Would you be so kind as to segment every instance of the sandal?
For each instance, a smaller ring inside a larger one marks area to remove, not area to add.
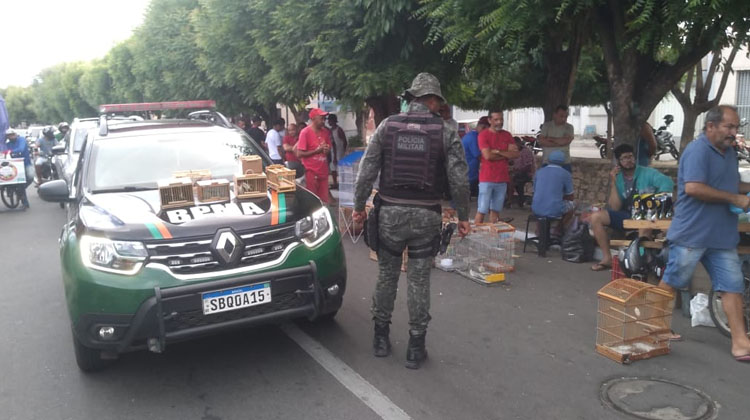
[[[602,271],[610,270],[612,267],[611,263],[609,264],[608,264],[597,263],[590,267],[591,271],[599,272]]]

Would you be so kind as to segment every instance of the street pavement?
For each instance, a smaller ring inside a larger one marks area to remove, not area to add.
[[[729,354],[729,340],[713,328],[693,328],[676,309],[673,325],[686,339],[673,345],[671,354],[623,366],[594,352],[597,302],[596,291],[609,280],[609,273],[592,273],[588,264],[567,264],[553,251],[545,259],[517,248],[516,270],[502,286],[486,287],[450,273],[434,270],[431,290],[433,319],[426,338],[430,360],[418,371],[403,367],[408,332],[405,287],[400,288],[392,325],[393,355],[387,358],[371,357],[370,300],[376,277],[376,263],[369,260],[365,245],[344,239],[349,276],[344,304],[334,322],[314,325],[306,321],[251,329],[169,346],[163,355],[144,352],[126,354],[110,368],[97,374],[83,374],[76,368],[60,275],[57,238],[66,215],[56,204],[42,202],[30,187],[31,209],[25,212],[0,210],[0,234],[2,238],[0,316],[0,419],[356,419],[399,418],[428,419],[627,419],[599,401],[600,385],[610,379],[635,376],[665,379],[705,391],[719,406],[719,419],[746,419],[749,408],[750,365],[737,363]],[[663,401],[665,408],[675,402]]]

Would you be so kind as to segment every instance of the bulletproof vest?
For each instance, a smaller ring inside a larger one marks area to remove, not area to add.
[[[383,147],[380,186],[381,194],[396,198],[423,200],[441,200],[446,183],[445,154],[443,142],[443,119],[430,113],[409,112],[389,117],[386,123]]]

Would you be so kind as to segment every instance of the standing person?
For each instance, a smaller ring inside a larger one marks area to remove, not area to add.
[[[468,176],[471,196],[478,196],[479,172],[481,152],[478,145],[478,136],[483,130],[488,129],[490,125],[488,117],[482,116],[477,123],[476,129],[470,131],[461,140],[464,150],[468,166]]]
[[[267,132],[265,140],[266,147],[272,160],[275,164],[284,164],[284,158],[283,141],[281,133],[285,123],[284,119],[280,118],[275,120],[271,129]]]
[[[0,151],[10,154],[10,158],[23,158],[26,178],[26,184],[21,190],[21,201],[22,205],[21,210],[25,210],[30,207],[26,193],[26,187],[32,183],[34,178],[34,167],[32,164],[31,157],[27,141],[23,136],[19,136],[15,130],[9,128],[4,133],[4,138],[0,147]]]
[[[299,134],[297,130],[297,125],[294,123],[290,123],[287,128],[286,133],[283,139],[283,144],[282,146],[285,153],[285,160],[288,162],[299,162],[299,159],[296,155],[295,151],[295,147],[299,139]]]
[[[549,157],[549,164],[537,171],[534,181],[534,193],[532,201],[532,213],[538,217],[561,218],[561,228],[563,232],[573,218],[576,206],[573,200],[574,196],[572,174],[560,166],[564,163],[565,156],[560,150],[552,152]]]
[[[523,208],[526,199],[525,192],[525,184],[533,180],[535,171],[535,163],[533,153],[529,147],[525,147],[520,137],[513,137],[519,152],[519,157],[511,161],[512,186],[516,193],[517,197],[517,201],[519,208]]]
[[[309,111],[310,125],[306,127],[300,132],[299,141],[297,145],[298,150],[298,154],[305,168],[305,176],[307,188],[321,199],[325,204],[329,204],[329,189],[328,180],[329,176],[327,156],[332,146],[330,132],[325,126],[325,117],[328,113],[318,108],[314,108]]]
[[[640,131],[636,154],[637,163],[639,166],[646,167],[650,165],[651,158],[655,155],[657,147],[656,140],[653,129],[649,123],[645,122]]]
[[[333,146],[331,150],[332,155],[330,167],[333,183],[332,189],[338,189],[337,170],[338,161],[345,156],[348,145],[347,139],[344,131],[338,124],[338,120],[336,114],[328,114],[328,118],[327,118],[332,137]]]
[[[489,129],[482,131],[478,136],[478,144],[481,151],[481,156],[479,174],[479,193],[475,223],[483,223],[486,216],[489,212],[489,223],[496,223],[499,219],[499,214],[503,209],[508,185],[510,181],[508,160],[518,158],[520,154],[511,134],[507,131],[502,129],[504,122],[502,110],[497,110],[490,113],[489,119],[490,125]]]
[[[251,122],[251,126],[246,129],[247,134],[254,140],[259,147],[266,148],[265,141],[265,133],[261,127],[262,119],[257,116],[253,116]]]
[[[389,326],[396,296],[403,250],[408,247],[408,281],[409,339],[406,357],[406,368],[418,369],[427,357],[425,346],[426,331],[430,318],[430,273],[434,257],[439,249],[442,218],[441,213],[441,199],[445,190],[450,189],[459,218],[458,233],[462,237],[468,234],[469,192],[466,163],[461,143],[455,128],[439,117],[439,109],[444,100],[438,79],[429,73],[419,73],[403,96],[410,101],[407,112],[387,118],[377,128],[368,145],[356,179],[353,220],[360,224],[365,218],[365,203],[371,193],[373,183],[380,173],[380,190],[375,199],[375,214],[369,224],[379,219],[377,247],[379,274],[372,302],[374,326],[373,352],[376,357],[384,357],[390,354]]]
[[[610,173],[610,190],[608,200],[609,209],[596,212],[591,217],[591,226],[597,243],[603,254],[602,260],[591,267],[592,271],[603,271],[611,268],[612,260],[606,226],[619,231],[624,231],[623,221],[632,218],[633,194],[658,193],[672,193],[674,186],[672,179],[653,168],[637,166],[633,147],[627,144],[621,144],[614,149],[614,155],[617,163]],[[638,236],[650,236],[650,230],[641,229]]]
[[[750,197],[744,194],[750,192],[750,184],[740,181],[736,152],[732,146],[740,123],[737,108],[725,105],[712,108],[707,112],[703,133],[687,146],[679,161],[678,178],[678,197],[672,222],[667,234],[669,245],[669,258],[660,287],[670,291],[688,288],[697,263],[701,262],[710,276],[714,290],[721,293],[723,309],[727,316],[732,338],[731,354],[739,362],[750,362],[750,342],[743,321],[743,276],[737,250],[739,238],[737,228],[738,216],[729,209],[730,204],[747,211],[750,206]]]
[[[564,105],[558,105],[553,115],[553,119],[544,123],[541,128],[540,132],[539,143],[543,149],[543,165],[547,164],[549,156],[554,150],[559,150],[563,152],[565,156],[565,162],[562,167],[572,173],[572,168],[570,164],[570,144],[573,140],[574,136],[574,128],[571,124],[567,123],[568,111],[568,107]]]

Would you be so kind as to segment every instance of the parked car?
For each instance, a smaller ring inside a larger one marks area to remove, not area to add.
[[[273,162],[242,130],[230,124],[222,115],[208,110],[215,119],[198,112],[194,118],[112,122],[102,118],[97,129],[89,130],[69,186],[64,180],[50,181],[39,188],[40,197],[48,201],[68,201],[68,218],[60,237],[62,274],[77,363],[84,372],[101,369],[123,352],[146,349],[160,353],[171,343],[228,330],[300,317],[317,320],[334,318],[341,305],[346,286],[346,267],[341,237],[329,211],[315,195],[297,185],[294,191],[263,190],[262,198],[239,199],[233,190],[229,199],[203,202],[192,199],[209,186],[174,179],[175,171],[196,171],[222,185],[240,173],[241,156],[256,155],[264,168]],[[147,110],[149,104],[117,105],[117,110]],[[164,103],[159,109],[180,104]]]

